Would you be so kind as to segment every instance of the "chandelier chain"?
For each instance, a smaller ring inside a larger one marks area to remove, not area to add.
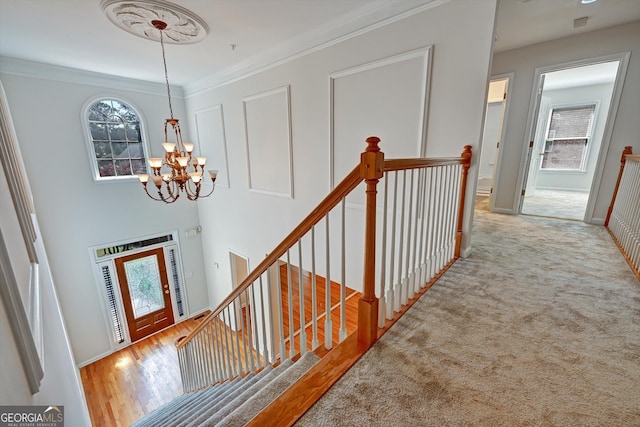
[[[168,99],[170,114],[170,119],[174,119],[171,100],[171,94],[167,68],[165,52],[165,48],[163,38],[163,30],[159,30],[160,36],[160,41],[162,52],[164,69],[165,79],[167,89]]]

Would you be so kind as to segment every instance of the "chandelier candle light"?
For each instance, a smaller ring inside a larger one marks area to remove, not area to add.
[[[188,200],[194,201],[201,197],[208,197],[214,192],[217,171],[211,170],[207,171],[213,185],[211,191],[205,195],[201,194],[202,179],[205,174],[206,157],[193,155],[194,143],[183,142],[179,122],[173,115],[165,52],[164,40],[165,34],[172,43],[191,43],[201,40],[209,30],[206,23],[196,15],[181,7],[162,0],[103,0],[101,5],[110,20],[119,27],[131,33],[147,39],[159,40],[161,45],[170,116],[165,122],[164,127],[165,141],[162,145],[165,152],[164,158],[156,157],[148,159],[148,164],[153,174],[139,174],[138,177],[147,195],[154,200],[173,204],[184,191]],[[157,197],[150,192],[148,183],[150,178],[157,191]],[[175,142],[169,140],[170,133]]]

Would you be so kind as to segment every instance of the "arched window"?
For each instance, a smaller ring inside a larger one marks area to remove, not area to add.
[[[130,105],[120,100],[112,98],[101,98],[89,104],[85,114],[88,134],[88,148],[96,180],[105,180],[120,179],[135,176],[139,173],[147,173],[146,162],[146,148],[140,116]]]

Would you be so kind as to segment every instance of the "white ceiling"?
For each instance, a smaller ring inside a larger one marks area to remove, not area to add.
[[[219,82],[260,68],[354,32],[418,8],[424,9],[442,3],[446,0],[172,0],[200,16],[210,25],[210,34],[202,42],[191,45],[167,45],[167,62],[171,84],[187,85],[200,81]],[[102,12],[99,0],[0,0],[0,57],[9,57],[158,82],[164,79],[160,46],[156,43],[129,34],[112,24]],[[501,51],[622,23],[640,20],[640,0],[600,0],[590,5],[581,5],[579,0],[499,0],[495,50]],[[573,29],[573,19],[589,16],[587,26]],[[456,2],[487,1],[492,0],[448,0]]]

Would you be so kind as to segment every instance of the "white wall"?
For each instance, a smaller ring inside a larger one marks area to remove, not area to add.
[[[193,130],[196,126],[195,116],[222,104],[229,176],[229,188],[219,187],[214,197],[199,204],[200,220],[203,226],[203,244],[211,302],[213,307],[231,291],[231,270],[227,260],[229,250],[246,254],[255,266],[330,190],[331,167],[330,132],[331,120],[329,76],[335,72],[432,45],[433,49],[432,72],[426,135],[426,151],[429,156],[458,156],[465,144],[472,144],[477,154],[481,134],[496,3],[492,1],[472,2],[455,0],[351,38],[238,81],[187,96],[186,103]],[[290,86],[290,99],[294,198],[249,192],[243,99],[271,90]],[[379,109],[389,108],[383,97],[375,103],[362,103],[358,137],[348,142],[363,150],[365,138],[373,134],[382,137],[381,149],[392,152],[398,135],[390,131],[392,127],[373,119]],[[201,132],[203,148],[206,152],[222,152],[220,139]],[[468,204],[474,196],[477,158],[473,163]],[[408,89],[406,82],[395,79],[399,91]],[[470,231],[472,219],[468,215],[464,225],[466,233]],[[421,121],[414,109],[404,113]],[[468,233],[462,245],[469,247]],[[355,166],[360,158],[354,158],[349,161]],[[419,123],[414,122],[415,129],[419,129]]]
[[[632,145],[635,153],[640,151],[640,142],[638,138],[640,134],[640,105],[638,101],[640,97],[640,20],[636,22],[503,52],[493,55],[492,74],[497,75],[514,72],[514,78],[509,117],[502,145],[502,158],[496,184],[494,186],[495,207],[501,211],[515,213],[523,169],[522,163],[523,151],[528,144],[526,127],[535,68],[581,60],[628,51],[632,52],[609,147],[604,164],[604,172],[599,186],[593,214],[593,223],[603,222],[610,202],[618,172],[620,156],[625,145]]]
[[[21,234],[16,207],[10,195],[10,188],[4,168],[0,166],[0,228],[2,235],[0,243],[10,251],[10,271],[4,271],[0,276],[11,275],[7,282],[15,280],[21,293],[21,304],[29,319],[29,324],[25,329],[30,330],[39,355],[39,362],[44,373],[37,393],[32,396],[25,371],[25,359],[19,352],[5,306],[9,301],[0,301],[0,404],[29,405],[65,405],[65,417],[68,425],[86,426],[91,425],[78,370],[73,356],[57,296],[42,238],[35,216],[32,216],[35,234],[35,251],[38,262],[36,275],[24,274],[31,271],[31,261],[27,255],[27,247]],[[11,135],[5,142],[9,147],[15,147],[10,122],[10,113],[4,108],[5,113],[2,124],[4,137]],[[16,151],[17,163],[8,167],[13,171],[18,170],[24,175],[23,164],[18,146]],[[25,198],[32,198],[28,182],[24,182]],[[0,83],[0,102],[5,106],[4,91]],[[22,294],[24,289],[28,289],[28,299]],[[16,307],[9,312],[16,313],[22,307]],[[11,283],[2,283],[3,288]]]
[[[190,312],[196,312],[209,307],[205,281],[200,237],[185,238],[185,230],[198,225],[197,205],[184,199],[170,205],[149,200],[136,180],[114,183],[98,183],[93,180],[86,149],[81,114],[86,102],[95,97],[109,95],[116,96],[132,104],[144,118],[153,154],[160,155],[164,120],[167,116],[166,93],[161,85],[119,79],[39,64],[3,60],[0,64],[0,78],[4,84],[34,197],[34,201],[59,298],[77,363],[82,364],[111,352],[111,336],[103,314],[103,307],[88,248],[92,246],[179,229],[184,272],[193,274],[185,281]],[[184,117],[183,101],[177,95],[173,100],[177,118]]]
[[[590,146],[586,163],[586,171],[557,171],[540,169],[535,188],[548,189],[554,189],[589,192],[594,173],[598,155],[600,149],[613,89],[613,83],[553,90],[544,91],[544,95],[549,97],[550,108],[571,104],[576,105],[591,103],[597,103],[596,115],[592,130],[592,138],[588,141]],[[541,120],[546,120],[549,113],[548,108]]]

